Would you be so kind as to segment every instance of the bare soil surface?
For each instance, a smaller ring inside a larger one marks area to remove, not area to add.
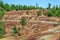
[[[55,40],[59,38],[60,36],[60,24],[59,21],[60,23],[60,18],[54,17],[41,16],[37,17],[36,14],[37,16],[37,11],[39,10],[29,10],[29,15],[26,14],[27,10],[25,12],[24,10],[22,11],[18,10],[20,11],[13,11],[7,12],[4,16],[4,17],[1,21],[5,22],[4,23],[6,33],[6,37],[1,39],[0,40]],[[17,32],[17,35],[16,33],[14,37],[12,34],[13,34],[13,30],[12,29],[14,25],[18,28],[20,28],[19,35],[20,33],[20,37]],[[26,17],[27,21],[26,25],[22,26],[20,22],[21,20],[20,21],[21,17]],[[15,16],[14,17],[14,15],[15,15]]]

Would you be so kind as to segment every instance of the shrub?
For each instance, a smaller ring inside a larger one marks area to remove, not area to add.
[[[4,15],[4,12],[2,11],[0,11],[0,17],[1,19]]]
[[[47,15],[48,17],[52,17],[53,16],[52,13],[48,13]]]
[[[13,29],[14,34],[18,33],[18,31],[15,25]]]
[[[16,26],[14,26],[13,31],[13,36],[15,36],[15,34],[18,34],[18,36],[21,36],[19,32],[20,30],[20,28],[16,28]]]
[[[25,17],[21,17],[21,23],[20,21],[21,25],[25,25],[26,23],[26,18]]]
[[[41,14],[41,12],[39,10],[37,13],[37,16],[40,16]]]
[[[56,16],[59,17],[60,17],[60,9],[58,12],[57,10]]]
[[[52,12],[48,12],[43,15],[45,15],[49,17],[52,17],[53,15],[53,13]]]
[[[0,38],[3,38],[5,33],[5,30],[2,22],[0,22]]]

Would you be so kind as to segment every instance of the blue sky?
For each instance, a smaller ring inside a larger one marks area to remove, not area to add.
[[[16,4],[20,5],[18,4],[25,5],[36,5],[37,2],[40,7],[44,7],[44,8],[48,6],[48,3],[51,3],[53,5],[51,6],[56,5],[60,5],[60,0],[3,0],[4,3],[12,4]]]

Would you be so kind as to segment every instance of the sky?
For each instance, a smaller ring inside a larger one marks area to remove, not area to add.
[[[51,3],[51,6],[56,5],[60,5],[60,0],[3,0],[4,3],[13,4],[15,4],[20,5],[18,4],[23,5],[28,5],[29,6],[30,5],[35,6],[37,2],[38,4],[38,6],[46,8],[48,5],[48,3]]]

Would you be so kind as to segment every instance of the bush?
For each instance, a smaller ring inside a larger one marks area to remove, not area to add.
[[[1,19],[4,15],[4,12],[2,11],[0,11],[0,17]]]
[[[15,25],[13,29],[14,34],[18,33],[18,31]]]
[[[45,15],[49,17],[52,17],[53,15],[53,13],[48,11],[48,12],[43,15]]]
[[[5,30],[2,22],[0,22],[0,38],[3,38],[5,33]]]
[[[26,19],[27,18],[23,17],[21,19],[21,23],[20,21],[21,25],[25,25],[26,23]]]
[[[37,16],[40,16],[41,14],[41,12],[39,10],[37,13]]]
[[[47,15],[48,17],[52,17],[53,16],[52,13],[48,13]]]
[[[17,36],[14,34],[18,34],[18,36],[21,36],[19,32],[20,30],[20,28],[16,28],[16,26],[14,26],[13,31],[13,36]]]
[[[60,9],[58,12],[57,10],[56,16],[59,17],[60,17]]]

